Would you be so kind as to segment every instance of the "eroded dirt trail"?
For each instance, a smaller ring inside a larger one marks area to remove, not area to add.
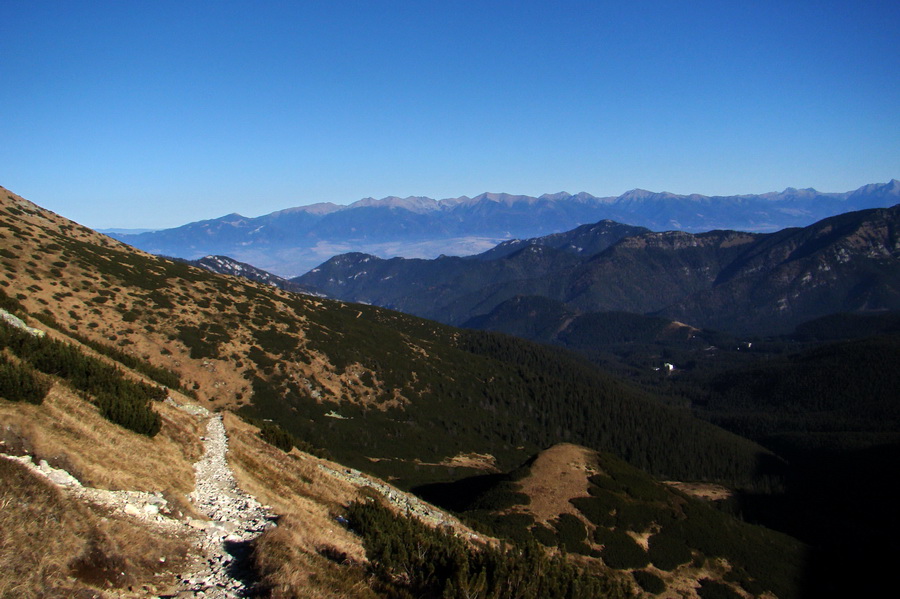
[[[240,489],[226,460],[228,443],[221,415],[211,415],[208,421],[206,435],[202,438],[205,448],[204,456],[195,464],[196,486],[190,498],[197,510],[208,517],[209,521],[190,520],[189,525],[202,530],[200,545],[202,556],[195,570],[182,577],[176,593],[167,597],[201,597],[215,599],[231,599],[249,596],[252,585],[252,573],[247,566],[250,542],[273,524],[274,515],[253,497]]]

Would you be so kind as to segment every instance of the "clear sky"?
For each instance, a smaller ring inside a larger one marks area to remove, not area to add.
[[[651,2],[479,1],[162,1],[0,0],[0,185],[90,227],[167,227],[235,212],[250,216],[322,201],[346,204],[364,197],[423,195],[438,199],[491,191],[537,195],[562,191],[616,196],[630,189],[711,194],[764,193],[792,186],[839,192],[900,177],[900,1]]]

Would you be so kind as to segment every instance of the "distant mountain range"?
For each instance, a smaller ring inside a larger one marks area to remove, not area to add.
[[[395,256],[433,258],[439,255],[467,255],[482,252],[505,240],[549,235],[607,219],[661,231],[676,230],[695,232],[723,229],[758,232],[770,232],[789,227],[805,226],[829,216],[867,208],[888,207],[900,202],[900,181],[895,179],[886,184],[871,184],[846,193],[825,193],[810,189],[787,189],[779,193],[730,196],[679,195],[635,189],[617,197],[596,197],[583,192],[577,194],[561,193],[532,196],[485,193],[472,198],[463,197],[438,201],[424,197],[364,199],[347,206],[325,203],[292,208],[253,218],[234,214],[164,230],[139,233],[110,232],[113,237],[151,253],[194,259],[212,254],[226,255],[285,277],[302,274],[337,254],[360,251],[385,258]]]
[[[718,230],[697,234],[680,231],[660,233],[607,221],[550,236],[506,243],[480,255],[466,258],[442,257],[434,260],[384,259],[358,253],[338,256],[293,281],[342,300],[373,304],[456,325],[499,330],[543,341],[580,336],[575,327],[592,323],[596,319],[583,317],[594,313],[616,311],[658,316],[690,325],[741,334],[785,333],[805,321],[838,312],[900,310],[900,205],[891,208],[859,211],[831,217],[804,228],[791,228],[768,234]]]

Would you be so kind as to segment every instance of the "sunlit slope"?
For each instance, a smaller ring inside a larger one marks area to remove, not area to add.
[[[623,383],[600,374],[567,355],[510,338],[484,333],[466,332],[383,309],[323,300],[205,271],[140,252],[57,216],[3,190],[0,195],[0,261],[3,289],[53,330],[110,345],[178,373],[186,390],[216,408],[234,408],[256,418],[272,420],[296,436],[351,464],[411,483],[461,476],[472,463],[458,460],[460,454],[479,453],[493,458],[500,469],[511,467],[539,449],[563,440],[613,452],[653,473],[671,478],[717,480],[735,484],[760,484],[772,456],[751,443],[693,418],[688,412],[667,408]]]

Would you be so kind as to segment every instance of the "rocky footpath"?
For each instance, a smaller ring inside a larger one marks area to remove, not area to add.
[[[87,487],[65,470],[52,467],[44,459],[35,463],[31,455],[19,456],[0,454],[2,458],[17,461],[74,497],[109,509],[166,532],[186,534],[195,539],[198,554],[191,569],[180,577],[159,599],[173,598],[235,599],[249,596],[253,588],[252,571],[247,566],[250,542],[274,523],[274,516],[268,508],[240,489],[226,460],[228,443],[221,415],[211,415],[205,408],[194,405],[180,405],[169,398],[166,402],[197,417],[207,419],[206,435],[201,438],[205,448],[204,456],[195,464],[195,490],[188,496],[197,510],[209,519],[203,520],[185,517],[179,512],[172,512],[162,494],[136,491],[116,491]]]
[[[165,597],[198,597],[214,599],[230,599],[248,596],[252,588],[252,573],[245,563],[248,557],[250,542],[270,526],[274,526],[274,517],[268,508],[240,489],[226,460],[228,444],[221,415],[213,415],[207,422],[207,434],[202,438],[205,448],[204,457],[195,464],[196,486],[190,498],[197,510],[208,517],[209,521],[188,519],[188,525],[201,531],[198,543],[202,557],[196,563],[195,569],[182,577],[174,593]]]
[[[269,527],[275,526],[273,513],[250,495],[241,490],[226,460],[228,441],[221,415],[211,414],[203,407],[190,404],[178,404],[170,398],[165,401],[199,419],[207,419],[206,433],[201,439],[205,449],[203,457],[194,464],[195,490],[188,496],[196,510],[209,519],[195,519],[169,509],[168,503],[161,494],[135,491],[115,491],[86,487],[64,470],[52,467],[44,459],[36,463],[31,456],[15,456],[0,454],[4,458],[17,461],[77,498],[102,506],[161,530],[176,534],[186,534],[193,538],[197,550],[191,567],[156,599],[193,598],[216,599],[238,599],[252,596],[254,589],[253,571],[249,566],[250,543]],[[320,468],[328,474],[358,486],[373,488],[403,512],[432,526],[450,527],[467,537],[478,538],[456,519],[413,496],[352,469],[332,469],[320,464]]]

